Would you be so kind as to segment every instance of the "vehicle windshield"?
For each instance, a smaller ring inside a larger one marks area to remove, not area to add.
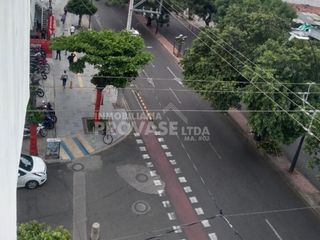
[[[19,167],[27,171],[31,171],[33,167],[33,161],[32,157],[28,156],[29,155],[24,155],[22,154],[20,158],[20,160]]]

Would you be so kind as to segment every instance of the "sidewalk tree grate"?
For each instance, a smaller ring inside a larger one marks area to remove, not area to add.
[[[145,214],[150,211],[151,207],[150,206],[146,201],[139,200],[135,202],[132,205],[132,209],[134,213],[139,214]]]

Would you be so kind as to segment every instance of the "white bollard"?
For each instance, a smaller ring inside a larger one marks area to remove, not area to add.
[[[92,224],[91,233],[91,237],[90,235],[91,240],[98,240],[100,236],[99,237],[100,233],[100,224],[96,222]]]

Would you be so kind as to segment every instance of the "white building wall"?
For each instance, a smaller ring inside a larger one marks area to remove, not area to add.
[[[30,0],[0,0],[0,148],[0,180],[1,184],[0,197],[0,240],[16,240],[16,191],[18,162],[22,144],[24,120],[26,108],[29,96],[29,41],[30,19]]]
[[[283,0],[286,2],[296,4],[306,4],[311,6],[320,7],[320,0]]]

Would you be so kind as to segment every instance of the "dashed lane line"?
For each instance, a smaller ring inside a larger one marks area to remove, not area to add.
[[[284,240],[282,238],[271,223],[270,223],[268,219],[265,219],[265,220],[267,224],[271,229],[279,240]]]

